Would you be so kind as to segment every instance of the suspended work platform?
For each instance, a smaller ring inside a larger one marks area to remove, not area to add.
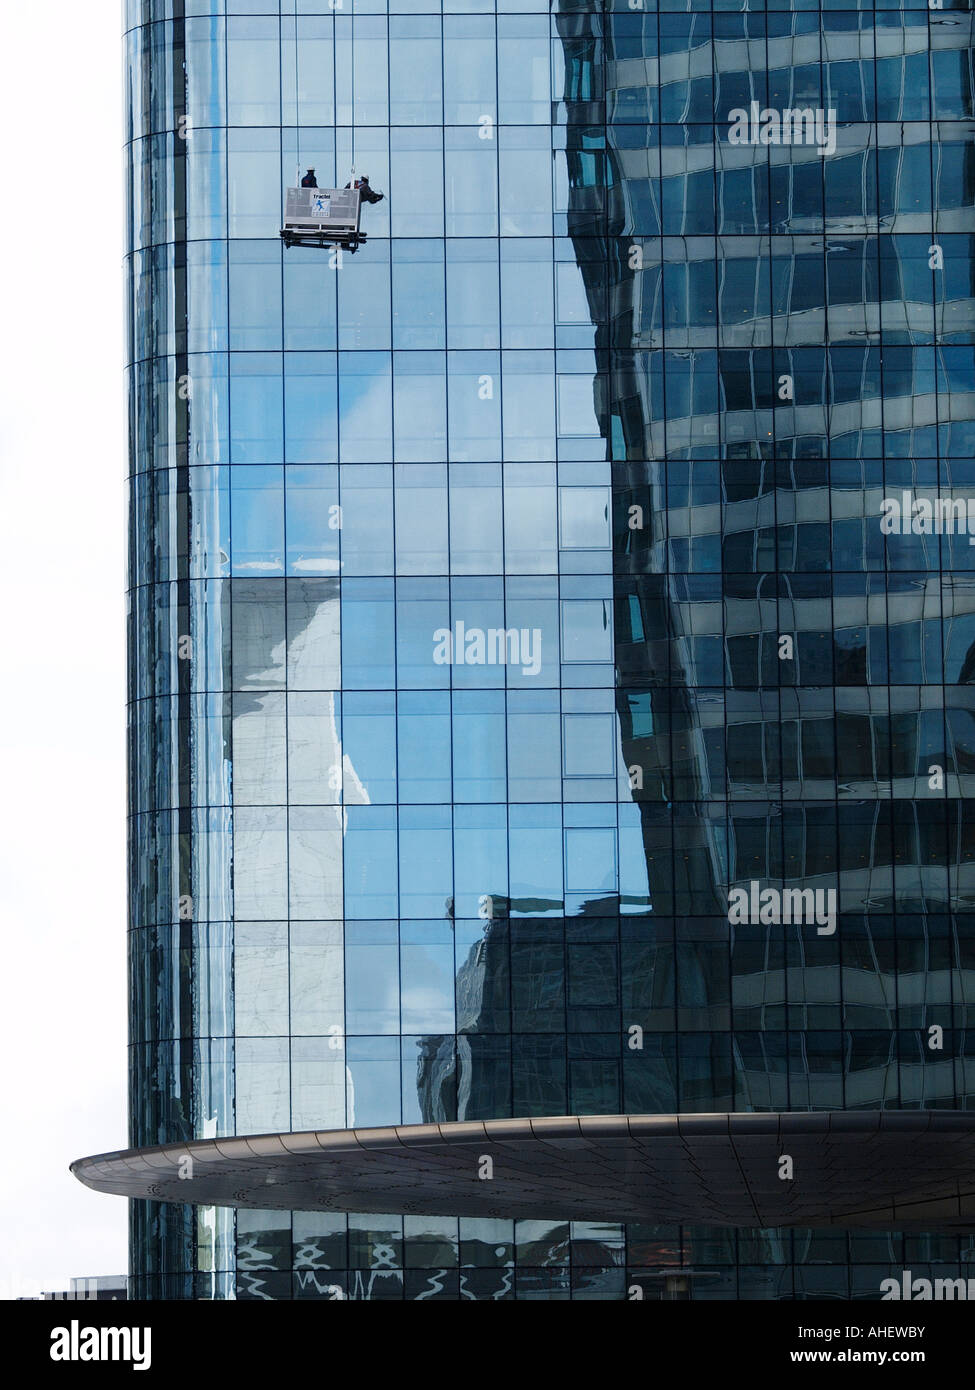
[[[323,247],[336,245],[353,253],[368,239],[360,230],[361,197],[358,189],[327,189],[294,187],[287,190],[285,216],[280,235],[286,247],[299,246]]]

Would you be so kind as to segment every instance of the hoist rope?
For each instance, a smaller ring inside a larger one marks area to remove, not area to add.
[[[351,80],[350,89],[351,111],[351,156],[350,187],[354,187],[355,181],[356,128],[355,123],[355,9],[353,5],[351,20]]]
[[[300,111],[299,62],[298,11],[298,0],[294,0],[294,53],[295,75],[295,102],[297,170],[295,184],[299,187],[301,179],[301,134]]]

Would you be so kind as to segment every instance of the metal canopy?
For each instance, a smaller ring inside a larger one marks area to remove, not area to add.
[[[720,1225],[757,1228],[824,1227],[954,1231],[975,1230],[975,1114],[962,1112],[885,1111],[550,1117],[223,1138],[99,1155],[78,1160],[70,1168],[81,1181],[97,1191],[169,1202],[242,1207],[483,1217]],[[784,1154],[792,1158],[792,1179],[779,1177]]]

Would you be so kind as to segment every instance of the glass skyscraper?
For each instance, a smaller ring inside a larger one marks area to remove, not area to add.
[[[975,695],[975,259],[975,45],[968,3],[641,0],[127,0],[130,485],[131,1145],[250,1134],[530,1116],[975,1108]],[[742,1298],[867,1297],[901,1268],[965,1277],[975,1250],[964,1237],[271,1211],[134,1202],[131,1295],[135,1298]],[[281,245],[282,192],[311,166],[323,188],[366,174],[386,199],[362,210],[367,243],[354,254]],[[774,890],[831,904],[817,919],[732,912],[728,895]]]

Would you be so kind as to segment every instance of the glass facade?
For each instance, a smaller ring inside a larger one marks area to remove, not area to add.
[[[129,185],[131,1144],[268,1131],[575,1113],[933,1108],[975,1103],[975,704],[975,461],[975,44],[968,5],[658,0],[128,0],[126,44]],[[133,1205],[134,1298],[873,1298],[892,1272],[966,1276],[975,1248],[956,1237],[638,1227]],[[281,247],[281,192],[310,164],[324,188],[365,172],[387,198],[362,213],[368,244],[355,254]],[[733,919],[729,889],[835,894],[833,924]]]

